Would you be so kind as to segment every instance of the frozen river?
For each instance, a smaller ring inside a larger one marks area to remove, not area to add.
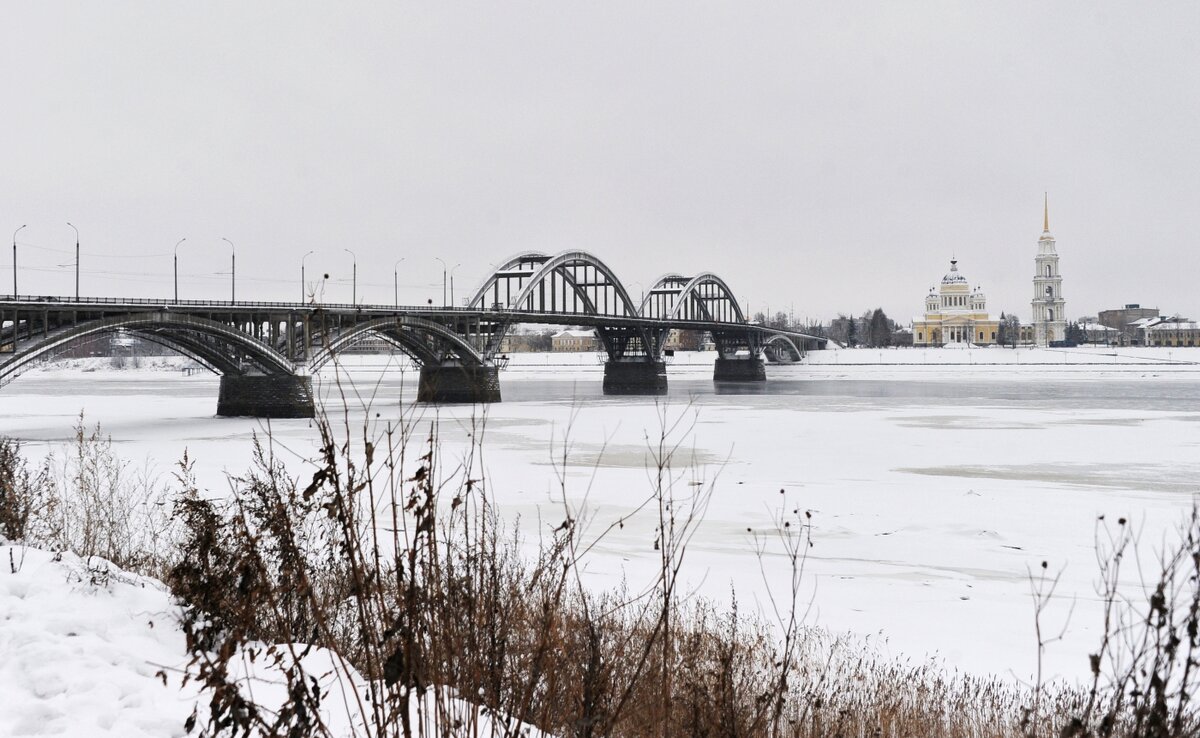
[[[765,584],[752,541],[783,507],[812,510],[815,526],[804,599],[813,598],[809,623],[865,635],[889,654],[916,657],[931,654],[967,671],[1030,675],[1036,654],[1027,571],[1048,560],[1051,570],[1064,569],[1059,602],[1047,616],[1057,626],[1076,602],[1066,639],[1048,649],[1047,663],[1054,673],[1081,676],[1098,637],[1093,539],[1097,515],[1126,516],[1144,528],[1146,542],[1154,542],[1188,510],[1200,479],[1200,366],[1188,364],[1189,352],[1177,348],[1168,361],[1085,364],[1071,362],[900,366],[848,361],[860,354],[840,351],[837,363],[768,367],[768,383],[755,387],[714,386],[709,356],[683,355],[669,368],[670,394],[664,399],[602,396],[600,366],[594,357],[523,356],[501,375],[504,402],[486,408],[485,461],[491,491],[506,516],[519,516],[527,535],[562,519],[553,459],[571,427],[566,493],[577,505],[586,493],[595,533],[628,512],[649,493],[646,438],[658,436],[660,411],[689,418],[686,457],[694,462],[678,493],[690,494],[689,480],[715,484],[713,497],[685,573],[693,588],[713,597],[727,598],[732,584],[742,602],[764,602]],[[166,475],[186,446],[208,488],[224,489],[224,473],[246,469],[250,434],[264,427],[258,420],[214,418],[217,378],[162,371],[82,371],[77,368],[31,372],[0,391],[0,433],[27,439],[35,454],[68,438],[80,410],[110,433],[124,456]],[[654,559],[652,519],[636,516],[602,542],[588,568],[599,583],[627,575],[635,586]],[[371,413],[385,423],[408,411],[416,375],[374,357],[358,359],[344,380],[363,396],[374,394]],[[475,410],[466,406],[421,410],[418,422],[440,421],[444,460],[462,457]],[[272,421],[274,438],[298,459],[315,448],[311,423],[302,421]],[[765,577],[783,592],[782,560],[768,557]],[[333,374],[321,380],[328,392]]]

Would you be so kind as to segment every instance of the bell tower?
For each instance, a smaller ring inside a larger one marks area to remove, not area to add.
[[[1056,251],[1055,241],[1049,230],[1048,209],[1048,195],[1044,203],[1044,230],[1038,242],[1038,252],[1035,258],[1035,276],[1033,281],[1034,293],[1032,303],[1032,313],[1036,345],[1045,347],[1052,341],[1060,341],[1066,338],[1065,301],[1062,292],[1062,278],[1059,266],[1059,256]]]

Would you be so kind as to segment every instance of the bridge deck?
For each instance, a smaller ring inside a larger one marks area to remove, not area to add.
[[[826,338],[798,332],[778,329],[751,323],[671,318],[661,318],[576,312],[465,308],[444,306],[282,302],[169,300],[136,298],[76,298],[45,296],[21,297],[15,300],[11,296],[0,300],[0,321],[10,321],[13,313],[59,314],[82,313],[92,316],[167,311],[208,316],[236,316],[250,318],[254,316],[315,315],[367,318],[398,316],[420,317],[437,320],[467,319],[491,323],[568,325],[668,330],[727,331],[736,330],[753,332],[768,336],[779,335],[824,345]]]

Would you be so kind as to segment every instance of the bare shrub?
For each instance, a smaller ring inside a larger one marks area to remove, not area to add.
[[[99,424],[88,430],[82,413],[73,429],[73,442],[60,458],[52,453],[48,458],[53,504],[49,505],[44,516],[51,546],[86,557],[99,556],[123,568],[163,577],[163,564],[173,551],[169,531],[169,489],[147,469],[137,470],[114,450],[111,438],[104,433]]]
[[[0,539],[10,541],[21,541],[43,537],[44,533],[35,529],[45,520],[49,508],[55,500],[49,481],[49,471],[47,463],[32,468],[22,454],[20,441],[7,437],[0,437]]]
[[[1093,679],[1085,702],[1074,710],[1064,736],[1132,735],[1159,738],[1200,735],[1200,719],[1193,705],[1200,667],[1200,510],[1194,502],[1189,515],[1171,537],[1165,537],[1152,563],[1143,564],[1137,535],[1125,517],[1119,518],[1115,526],[1102,515],[1097,521],[1096,552],[1100,576],[1098,591],[1104,604],[1104,626],[1098,650],[1088,657]],[[1131,565],[1141,586],[1131,593],[1122,583],[1122,572]]]

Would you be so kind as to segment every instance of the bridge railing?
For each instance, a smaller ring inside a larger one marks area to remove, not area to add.
[[[267,301],[176,300],[172,299],[92,297],[22,296],[14,298],[10,295],[0,298],[0,304],[28,304],[61,306],[82,305],[118,305],[157,306],[169,309],[173,306],[190,307],[225,308],[234,307],[297,309],[343,309],[348,310],[361,309],[415,312],[451,312],[475,314],[482,311],[474,308],[430,305],[405,305],[353,303],[306,303]]]
[[[360,310],[392,312],[451,313],[469,315],[485,314],[506,315],[540,315],[593,320],[639,321],[678,324],[708,324],[721,321],[710,321],[681,318],[670,319],[633,316],[605,316],[579,312],[561,312],[519,310],[508,306],[485,308],[427,305],[404,305],[353,303],[306,303],[267,301],[256,301],[166,300],[147,298],[119,298],[97,297],[80,298],[49,296],[22,296],[14,300],[11,296],[0,298],[0,305],[8,304],[35,305],[40,307],[103,306],[135,306],[158,307],[169,310],[173,307],[208,308],[216,310],[227,308],[260,308],[284,310],[313,310],[317,309]],[[742,323],[737,325],[753,325]]]

